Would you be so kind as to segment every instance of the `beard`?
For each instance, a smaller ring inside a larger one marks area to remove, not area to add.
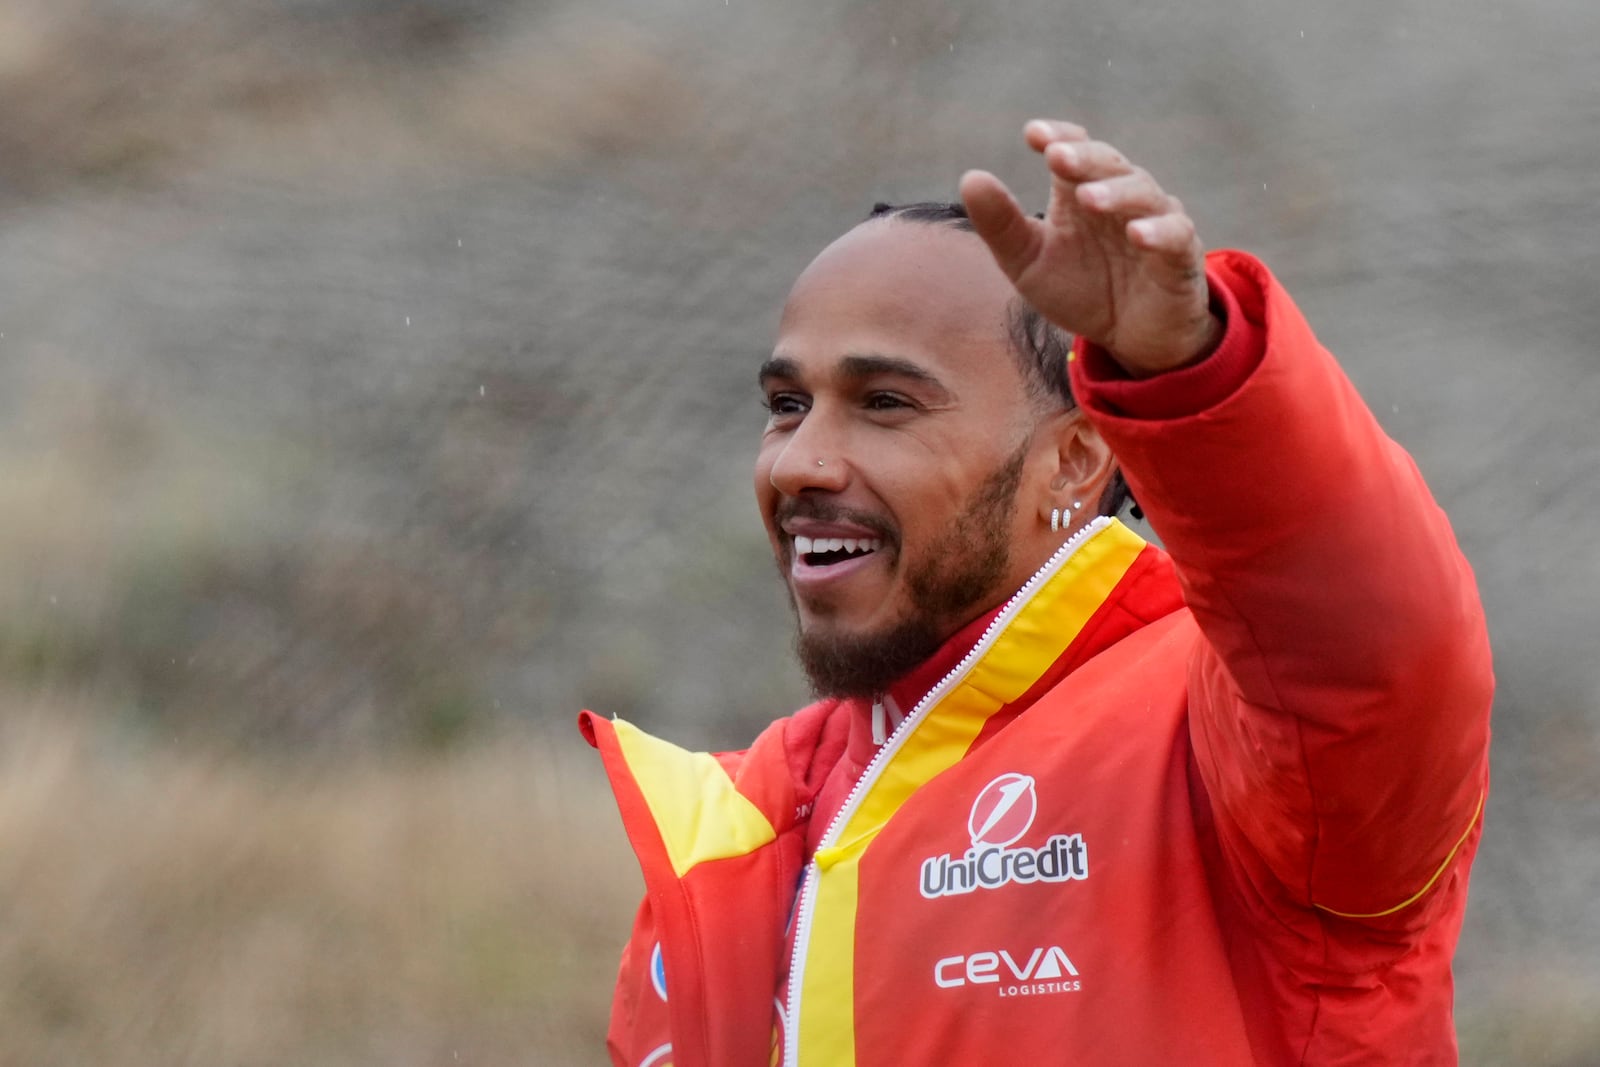
[[[852,633],[800,629],[796,641],[797,657],[818,697],[871,697],[884,693],[892,683],[932,656],[950,635],[1012,590],[1002,587],[1010,557],[1009,528],[1029,443],[1025,443],[985,479],[959,514],[954,516],[934,544],[941,546],[933,556],[908,571],[904,579],[911,606],[908,616],[876,632]]]

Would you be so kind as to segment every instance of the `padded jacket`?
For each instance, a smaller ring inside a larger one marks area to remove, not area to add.
[[[1073,1063],[1078,1065],[1447,1064],[1456,1062],[1450,969],[1486,795],[1491,671],[1484,621],[1471,573],[1410,459],[1381,430],[1278,283],[1254,258],[1226,251],[1209,257],[1209,276],[1262,340],[1244,380],[1199,411],[1133,415],[1116,403],[1116,370],[1102,354],[1080,344],[1073,367],[1075,392],[1115,452],[1165,551],[1105,518],[1080,531],[1006,604],[967,655],[903,718],[807,856],[808,819],[855,702],[823,701],[773,724],[743,753],[696,754],[586,711],[580,726],[600,753],[645,877],[646,895],[622,961],[607,1046],[619,1066]]]

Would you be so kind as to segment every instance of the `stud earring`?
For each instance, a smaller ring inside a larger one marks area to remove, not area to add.
[[[1078,509],[1082,507],[1081,501],[1077,500],[1074,500],[1071,505],[1073,509]]]
[[[821,459],[818,459],[817,464],[818,468],[825,466],[825,461]]]

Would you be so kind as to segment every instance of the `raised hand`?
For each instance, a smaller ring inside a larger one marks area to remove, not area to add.
[[[1084,128],[1065,122],[1034,120],[1025,126],[1025,141],[1043,156],[1053,181],[1049,205],[1043,220],[1028,216],[998,177],[975,170],[963,176],[959,190],[975,228],[1022,297],[1049,320],[1106,348],[1131,375],[1143,377],[1185,365],[1205,356],[1219,341],[1223,328],[1209,309],[1202,246],[1180,201],[1164,192],[1148,172],[1132,164],[1114,146],[1090,139]]]

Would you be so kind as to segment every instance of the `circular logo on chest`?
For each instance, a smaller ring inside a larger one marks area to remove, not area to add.
[[[666,977],[661,943],[659,941],[654,944],[650,957],[649,970],[651,981],[655,991],[663,1002],[667,1001]]]
[[[1013,772],[997,776],[981,790],[974,802],[969,818],[968,829],[974,846],[1006,847],[1019,840],[1031,827],[1037,812],[1037,799],[1034,779],[1030,776]]]

